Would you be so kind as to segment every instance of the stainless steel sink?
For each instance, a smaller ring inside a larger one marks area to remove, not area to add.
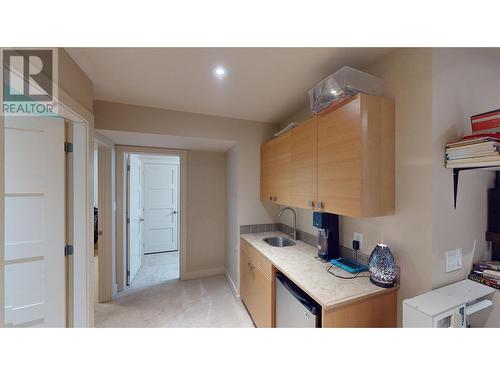
[[[265,242],[271,246],[276,247],[283,247],[292,246],[296,244],[296,242],[291,239],[287,237],[282,236],[278,236],[276,237],[269,237],[264,239]]]

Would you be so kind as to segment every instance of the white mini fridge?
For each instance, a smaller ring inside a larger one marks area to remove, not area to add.
[[[321,306],[303,291],[294,283],[281,273],[277,271],[276,276],[276,328],[317,328],[321,327]]]
[[[463,280],[444,287],[436,289],[418,296],[403,301],[403,327],[416,328],[464,328],[468,326],[468,317],[493,305],[490,299],[495,289],[470,280]]]

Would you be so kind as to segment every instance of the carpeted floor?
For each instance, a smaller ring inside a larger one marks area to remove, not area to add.
[[[142,266],[133,281],[132,286],[119,293],[113,302],[104,304],[97,304],[95,310],[95,327],[253,327],[253,323],[242,303],[234,298],[227,281],[223,275],[194,280],[179,281],[179,269],[178,252],[168,253],[145,255]]]

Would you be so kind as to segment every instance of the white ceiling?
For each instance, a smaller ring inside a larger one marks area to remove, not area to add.
[[[361,69],[388,53],[392,49],[384,48],[67,48],[69,53],[94,83],[95,99],[234,118],[274,123],[280,123],[308,103],[307,91],[322,79],[345,65]],[[216,79],[212,73],[213,68],[219,65],[226,67],[229,73],[225,79]]]

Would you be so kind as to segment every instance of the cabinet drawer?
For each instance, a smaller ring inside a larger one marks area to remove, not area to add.
[[[241,240],[240,245],[241,251],[245,253],[251,263],[256,267],[262,271],[264,275],[270,279],[272,278],[272,263],[270,262],[262,255],[252,246],[247,242],[245,240]]]

